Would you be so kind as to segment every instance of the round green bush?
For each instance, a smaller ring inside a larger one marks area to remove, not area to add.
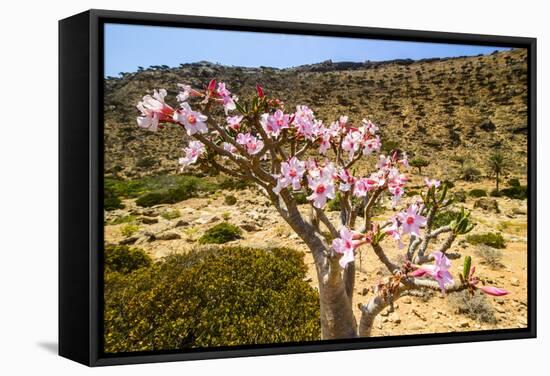
[[[199,244],[221,244],[241,238],[242,230],[238,227],[227,222],[222,222],[212,227],[205,232],[199,239]]]
[[[104,267],[106,272],[128,273],[141,268],[150,266],[152,264],[152,260],[146,252],[138,248],[131,248],[126,245],[106,245],[104,251]]]
[[[237,202],[237,198],[235,196],[231,195],[226,195],[224,198],[224,203],[231,206],[236,204]]]
[[[489,233],[475,234],[469,235],[466,237],[466,241],[474,245],[483,244],[494,248],[501,249],[506,247],[505,241],[501,233],[497,233],[487,232]]]
[[[302,253],[291,249],[279,249],[265,250],[235,247],[219,248],[193,250],[186,254],[171,255],[147,268],[142,268],[128,274],[105,273],[105,324],[104,331],[105,349],[106,353],[164,350],[305,341],[320,339],[319,301],[318,294],[304,279],[306,271]]]
[[[469,196],[477,198],[484,197],[488,196],[487,195],[487,191],[483,189],[473,189],[468,192]]]
[[[519,179],[515,178],[511,178],[513,179],[509,179],[507,183],[509,187],[519,187],[521,185]]]
[[[106,186],[104,189],[104,198],[103,202],[104,206],[104,210],[109,211],[115,210],[116,209],[120,209],[124,207],[120,199],[116,194],[111,188]]]

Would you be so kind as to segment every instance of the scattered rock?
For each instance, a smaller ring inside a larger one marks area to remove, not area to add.
[[[411,304],[412,302],[411,298],[407,296],[405,296],[402,300],[401,298],[401,302],[405,304]]]
[[[498,202],[494,199],[488,198],[481,198],[477,200],[476,200],[474,204],[474,209],[476,208],[480,208],[484,210],[496,213],[500,213],[500,210],[498,206]]]
[[[220,221],[220,218],[217,216],[212,216],[214,217],[210,218],[209,222],[211,223],[215,222]]]
[[[120,245],[130,245],[136,243],[136,242],[138,239],[138,237],[137,236],[133,236],[124,239],[119,242]]]
[[[369,289],[367,288],[363,288],[361,292],[360,291],[360,295],[365,296],[368,294]]]
[[[248,232],[253,232],[261,230],[253,223],[249,222],[248,222],[244,222],[240,224],[239,227]]]
[[[313,281],[313,278],[311,277],[306,277],[302,280],[305,282],[309,283]]]
[[[423,325],[420,323],[414,323],[410,325],[409,328],[414,331],[419,331],[424,329],[424,325]]]
[[[506,313],[506,310],[502,307],[500,305],[496,305],[498,306],[494,306],[496,307],[494,308],[496,312],[503,314]]]
[[[142,212],[142,215],[150,217],[157,217],[159,215],[157,211],[153,209],[147,209]]]
[[[156,235],[156,239],[159,240],[170,240],[181,239],[181,237],[179,234],[172,232],[168,232],[158,235]]]
[[[175,225],[176,229],[178,227],[185,227],[189,225],[189,222],[188,222],[184,220],[179,220]]]
[[[401,319],[398,313],[394,312],[389,316],[389,320],[396,324],[400,324],[401,323]]]
[[[154,224],[158,223],[158,218],[154,217],[141,217],[140,220],[141,223],[146,224]]]
[[[512,278],[510,279],[510,283],[513,287],[514,286],[518,287],[520,284],[520,282],[518,278]]]
[[[459,323],[459,326],[463,328],[466,328],[470,326],[470,325],[469,321],[465,320],[461,320]]]

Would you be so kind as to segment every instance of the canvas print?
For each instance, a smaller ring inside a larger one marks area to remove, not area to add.
[[[272,344],[301,344],[344,339],[527,328],[527,195],[528,77],[527,50],[502,46],[469,45],[106,23],[104,27],[103,196],[104,222],[102,335],[105,354],[226,348]]]

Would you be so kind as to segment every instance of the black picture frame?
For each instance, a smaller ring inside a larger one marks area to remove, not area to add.
[[[90,10],[59,21],[59,355],[90,366],[250,356],[438,344],[528,338],[536,338],[536,81],[536,38],[468,34],[285,22],[98,10]],[[103,174],[103,26],[105,22],[114,23],[173,26],[228,30],[235,30],[393,40],[518,47],[528,49],[528,237],[528,328],[437,334],[415,335],[248,346],[184,351],[170,351],[107,355],[102,351],[102,274],[103,220],[102,198]]]

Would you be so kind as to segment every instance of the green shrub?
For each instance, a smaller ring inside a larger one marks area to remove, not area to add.
[[[146,168],[152,167],[156,165],[157,164],[157,160],[155,158],[148,156],[143,158],[142,158],[137,161],[136,164],[137,167]]]
[[[507,183],[509,187],[519,187],[521,185],[519,179],[515,178],[511,178],[513,179],[509,179]]]
[[[134,215],[123,215],[125,216],[118,217],[108,222],[108,224],[113,225],[115,225],[127,223],[131,223],[135,222],[136,218]]]
[[[128,237],[132,235],[139,230],[139,227],[136,225],[132,223],[128,223],[123,226],[122,226],[120,230],[122,235],[126,237]]]
[[[462,178],[463,180],[472,182],[478,180],[481,174],[481,172],[477,169],[471,166],[470,166],[463,168],[462,174]]]
[[[173,210],[166,210],[161,213],[161,217],[167,220],[170,220],[175,219],[181,217],[181,214],[179,210],[175,209]]]
[[[474,245],[483,244],[495,248],[504,248],[506,247],[504,239],[501,233],[485,233],[481,234],[472,234],[467,236],[465,240]]]
[[[502,197],[503,195],[502,191],[500,190],[497,191],[496,189],[492,189],[489,194],[492,197]]]
[[[220,189],[232,190],[242,190],[247,188],[251,186],[249,182],[228,177],[224,177],[218,183],[218,185]]]
[[[397,141],[389,140],[384,140],[386,141],[382,142],[381,148],[381,152],[382,152],[385,154],[389,154],[393,151],[399,148],[399,144]]]
[[[235,196],[231,195],[226,195],[224,199],[224,203],[231,206],[236,204],[237,202],[237,198]]]
[[[471,197],[479,198],[482,197],[486,197],[487,195],[487,191],[483,189],[473,189],[469,191],[468,195]]]
[[[107,353],[181,349],[307,341],[320,339],[319,301],[317,292],[304,280],[307,271],[301,252],[289,249],[262,250],[236,247],[203,249],[170,256],[159,262],[126,275],[118,273],[105,273],[105,320],[104,333],[105,349]]]
[[[446,185],[448,189],[451,189],[455,187],[455,185],[453,181],[447,179],[442,182],[442,185]]]
[[[116,209],[120,209],[124,207],[120,199],[113,190],[105,186],[104,191],[104,210],[111,211]]]
[[[222,222],[212,227],[205,232],[198,240],[200,244],[221,244],[241,238],[242,230],[238,227],[227,222]]]
[[[195,196],[201,192],[211,192],[218,188],[217,184],[206,178],[200,178],[195,176],[185,175],[165,175],[161,176],[146,177],[134,180],[122,180],[107,178],[104,181],[105,190],[109,190],[114,197],[139,198],[136,202],[139,206],[148,207],[160,204],[172,204]]]
[[[339,192],[337,192],[335,198],[328,201],[327,204],[327,210],[330,211],[340,211],[341,209],[341,197]]]
[[[509,198],[514,199],[522,200],[527,199],[528,193],[528,191],[527,186],[512,186],[514,187],[507,188],[500,190],[501,194]]]
[[[127,274],[141,268],[150,266],[152,264],[152,260],[146,252],[138,248],[131,248],[125,245],[106,245],[104,252],[104,267],[106,272],[115,272]]]
[[[307,194],[302,192],[299,192],[294,194],[294,197],[296,201],[296,203],[300,205],[308,203]]]
[[[450,210],[445,210],[443,211],[437,212],[437,213],[434,218],[432,224],[433,228],[437,228],[439,227],[448,225],[452,220],[456,219],[459,213],[459,212],[454,211]]]

